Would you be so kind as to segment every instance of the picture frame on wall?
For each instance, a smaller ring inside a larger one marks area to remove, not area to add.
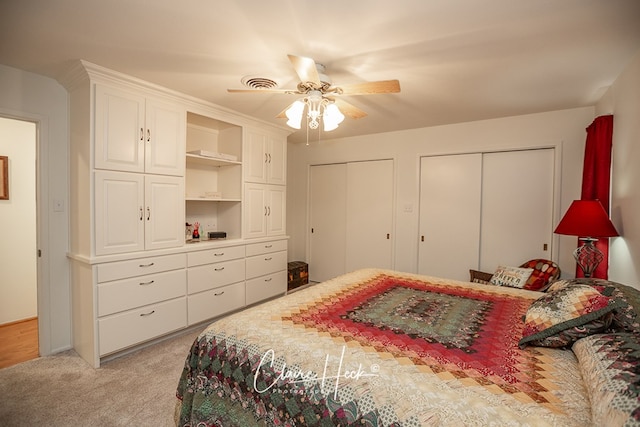
[[[9,184],[8,165],[9,161],[8,156],[0,156],[0,200],[9,200]]]

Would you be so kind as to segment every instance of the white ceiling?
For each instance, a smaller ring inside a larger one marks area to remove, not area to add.
[[[402,93],[348,97],[344,99],[368,113],[367,117],[357,120],[346,118],[339,128],[321,138],[358,135],[593,105],[640,49],[640,0],[334,0],[181,0],[0,0],[0,63],[56,78],[76,59],[83,59],[282,126],[285,121],[274,117],[295,99],[294,95],[228,94],[226,88],[242,88],[241,78],[248,75],[271,78],[283,88],[295,88],[298,80],[286,54],[312,57],[324,65],[334,84],[399,79]],[[306,139],[304,127],[289,137],[294,142]]]

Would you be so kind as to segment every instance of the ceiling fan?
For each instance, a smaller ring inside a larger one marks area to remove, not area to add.
[[[305,106],[307,110],[307,117],[309,128],[318,129],[320,118],[324,121],[324,131],[334,130],[343,119],[345,115],[353,119],[365,117],[367,113],[338,97],[344,96],[396,93],[400,92],[399,80],[389,80],[349,84],[338,86],[333,85],[330,78],[326,75],[324,66],[315,62],[312,58],[293,55],[288,56],[300,80],[296,89],[275,89],[261,84],[255,89],[227,89],[232,93],[275,93],[299,95],[305,95],[305,97],[296,101],[275,117],[280,118],[289,118],[287,124],[299,130]]]

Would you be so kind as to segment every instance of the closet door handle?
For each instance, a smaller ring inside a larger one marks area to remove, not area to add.
[[[139,215],[139,220],[142,221],[143,219],[144,214],[143,212],[143,208],[141,205],[139,208],[140,217]]]
[[[150,129],[147,129],[147,141],[149,144],[150,140]]]
[[[150,208],[148,207],[146,208],[147,214],[147,218],[146,218],[148,222],[150,219]]]
[[[141,126],[140,131],[140,141],[144,141],[144,130]]]
[[[269,154],[265,153],[265,163],[269,162],[268,161],[268,155]]]
[[[270,207],[271,206],[267,207],[268,211],[268,216],[270,216]]]
[[[390,239],[390,233],[387,233],[386,235],[386,239]]]

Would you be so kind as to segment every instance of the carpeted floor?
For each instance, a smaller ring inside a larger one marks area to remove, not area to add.
[[[55,355],[32,360],[0,370],[0,426],[50,426],[54,427],[87,426],[152,426],[157,427],[174,425],[173,416],[176,401],[175,392],[189,348],[200,331],[189,332],[102,364],[99,369],[94,369],[71,350]]]

